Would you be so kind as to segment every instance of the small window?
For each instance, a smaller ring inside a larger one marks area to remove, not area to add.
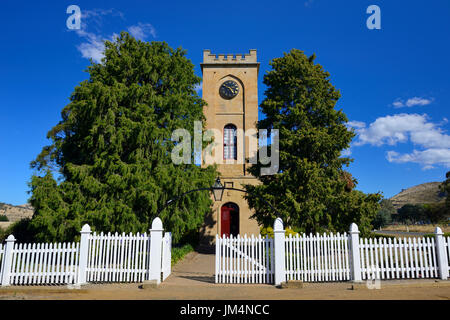
[[[224,159],[232,159],[237,160],[237,131],[236,126],[232,125],[233,124],[229,124],[224,127],[223,148],[223,155]]]

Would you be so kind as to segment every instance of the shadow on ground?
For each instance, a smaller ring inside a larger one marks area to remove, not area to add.
[[[198,281],[208,283],[215,283],[215,278],[211,276],[178,276],[181,278]]]

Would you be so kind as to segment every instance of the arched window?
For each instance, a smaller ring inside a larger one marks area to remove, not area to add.
[[[223,146],[223,155],[224,159],[232,159],[237,160],[237,130],[235,125],[229,124],[224,127]]]

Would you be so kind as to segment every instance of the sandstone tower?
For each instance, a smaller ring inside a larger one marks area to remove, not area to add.
[[[204,114],[206,118],[206,129],[214,129],[222,131],[221,152],[225,163],[218,165],[222,183],[227,187],[242,189],[244,184],[255,184],[259,181],[247,172],[249,164],[244,160],[255,154],[249,152],[249,138],[239,133],[239,129],[245,132],[249,129],[256,129],[256,124],[258,120],[258,93],[257,84],[259,68],[256,50],[252,50],[247,54],[217,54],[211,54],[210,50],[204,50],[201,66],[203,77],[203,86],[202,90],[203,98],[208,104],[204,108]],[[242,192],[231,190],[225,190],[222,200],[214,202],[211,216],[206,219],[203,234],[211,244],[216,235],[259,234],[259,228],[255,219],[248,219],[252,215]]]

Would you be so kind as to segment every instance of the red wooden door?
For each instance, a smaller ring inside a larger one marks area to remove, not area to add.
[[[221,236],[225,235],[225,236],[229,237],[231,233],[233,236],[237,236],[239,233],[239,208],[236,204],[232,203],[228,203],[223,205],[221,209]]]
[[[231,209],[230,208],[226,206],[222,206],[221,211],[221,236],[226,235],[228,238],[230,234],[230,213]]]

